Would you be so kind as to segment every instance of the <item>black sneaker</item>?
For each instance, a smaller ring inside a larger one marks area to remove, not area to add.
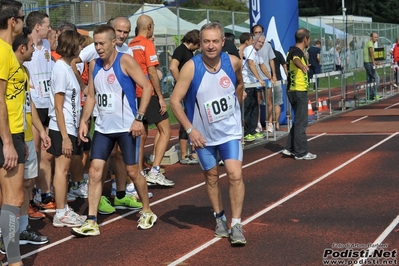
[[[44,244],[48,242],[49,242],[49,238],[46,236],[41,236],[36,233],[37,232],[32,231],[30,226],[28,224],[27,229],[20,233],[20,237],[19,244],[21,245],[32,244],[37,245]]]
[[[0,234],[0,253],[4,255],[6,254],[5,248],[4,245],[2,236]]]

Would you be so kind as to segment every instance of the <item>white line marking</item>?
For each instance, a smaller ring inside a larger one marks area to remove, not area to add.
[[[369,116],[366,116],[362,117],[358,119],[351,121],[351,123],[355,123],[368,117]]]
[[[372,245],[368,250],[369,252],[367,253],[366,251],[366,254],[372,254],[379,244],[383,243],[384,240],[389,234],[397,225],[399,222],[399,214],[383,232],[373,243]],[[364,264],[360,261],[365,262],[363,261],[368,259],[363,257],[361,258],[359,258],[357,262],[353,265],[362,265]]]
[[[386,109],[390,109],[390,108],[395,106],[398,105],[399,105],[399,101],[398,103],[396,103],[387,107],[383,108]]]
[[[337,167],[315,180],[309,183],[298,190],[281,199],[270,206],[261,211],[254,215],[246,219],[242,224],[245,225],[266,213],[285,202],[302,192],[321,181],[332,174],[346,166],[359,158],[373,149],[387,141],[398,134],[399,132],[396,132],[388,137],[369,148],[346,162]],[[171,266],[175,266],[181,263],[203,250],[207,248],[222,238],[214,238],[180,258],[168,265]]]

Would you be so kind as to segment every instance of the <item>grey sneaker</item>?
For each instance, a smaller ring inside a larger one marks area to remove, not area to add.
[[[223,219],[216,219],[216,226],[215,233],[215,237],[225,238],[229,237],[229,233],[227,223],[227,221]]]
[[[284,149],[283,151],[282,149],[282,154],[283,154],[287,156],[293,156],[293,154],[290,150],[286,149]]]
[[[243,234],[244,231],[241,224],[237,223],[231,229],[230,237],[229,235],[231,245],[244,245],[246,244],[246,240]]]
[[[173,186],[175,183],[173,181],[166,179],[166,177],[161,173],[160,172],[156,173],[149,171],[146,177],[147,184],[148,183],[164,186]]]
[[[180,164],[187,165],[194,165],[199,164],[199,162],[197,158],[193,158],[191,155],[186,155],[184,159],[180,160]]]
[[[49,242],[49,238],[46,236],[42,236],[37,234],[36,232],[32,231],[30,225],[28,225],[26,229],[22,232],[20,234],[19,244],[21,245],[32,244],[37,245],[44,244],[48,242]]]
[[[317,158],[317,155],[313,154],[308,152],[306,155],[299,157],[295,156],[295,159],[298,160],[313,160]]]

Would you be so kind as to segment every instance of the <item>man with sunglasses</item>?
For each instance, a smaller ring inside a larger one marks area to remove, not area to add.
[[[25,151],[24,132],[25,128],[24,121],[25,92],[24,83],[26,76],[21,68],[12,48],[12,44],[16,37],[22,33],[24,17],[22,11],[22,3],[12,0],[2,0],[0,3],[0,55],[0,98],[0,181],[2,204],[0,216],[0,225],[8,260],[8,265],[22,265],[22,261],[19,246],[19,238],[20,234],[18,217],[20,214],[20,208],[24,199],[23,190]]]

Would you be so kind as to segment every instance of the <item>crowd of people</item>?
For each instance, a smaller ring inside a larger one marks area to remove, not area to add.
[[[131,28],[130,21],[124,17],[117,17],[94,29],[92,37],[80,35],[75,25],[65,21],[53,28],[47,14],[37,11],[30,12],[25,19],[21,3],[15,0],[0,0],[0,7],[0,87],[0,164],[1,212],[0,216],[1,240],[0,251],[7,255],[9,265],[22,265],[19,244],[46,244],[50,239],[32,230],[28,220],[44,219],[43,212],[54,212],[53,227],[70,227],[74,236],[96,236],[100,234],[96,215],[113,213],[118,209],[138,210],[140,214],[137,225],[138,229],[149,229],[156,223],[158,217],[150,208],[149,185],[174,186],[175,182],[165,177],[161,165],[171,134],[166,102],[161,92],[159,62],[154,43],[154,21],[149,15],[138,16],[134,40],[126,44]],[[175,86],[170,99],[170,106],[180,124],[179,137],[182,165],[199,164],[203,171],[208,195],[213,208],[216,223],[215,236],[229,238],[232,245],[246,245],[241,219],[245,190],[242,173],[243,142],[264,137],[259,108],[260,101],[267,101],[269,109],[265,131],[272,132],[279,129],[278,121],[282,99],[282,87],[273,84],[281,80],[280,66],[293,81],[289,89],[289,98],[297,115],[284,153],[303,161],[317,158],[307,151],[306,128],[303,112],[303,103],[307,102],[307,96],[303,88],[308,85],[297,81],[307,79],[307,66],[303,65],[303,50],[308,44],[309,32],[298,31],[296,37],[297,45],[291,50],[288,62],[266,41],[262,25],[255,25],[250,32],[241,34],[239,50],[234,46],[234,36],[225,35],[223,27],[219,22],[209,22],[199,30],[190,30],[169,59],[169,69],[175,81]],[[228,224],[222,201],[218,170],[221,159],[227,171],[232,221]],[[152,167],[145,169],[144,147],[150,124],[157,126],[154,148],[149,160]],[[88,214],[78,214],[67,204],[77,198],[88,198]],[[115,193],[109,197],[103,193],[103,185],[111,168],[115,176]],[[244,84],[259,82],[261,86],[244,88]],[[240,109],[244,103],[244,115]],[[202,51],[194,56],[196,50]]]

